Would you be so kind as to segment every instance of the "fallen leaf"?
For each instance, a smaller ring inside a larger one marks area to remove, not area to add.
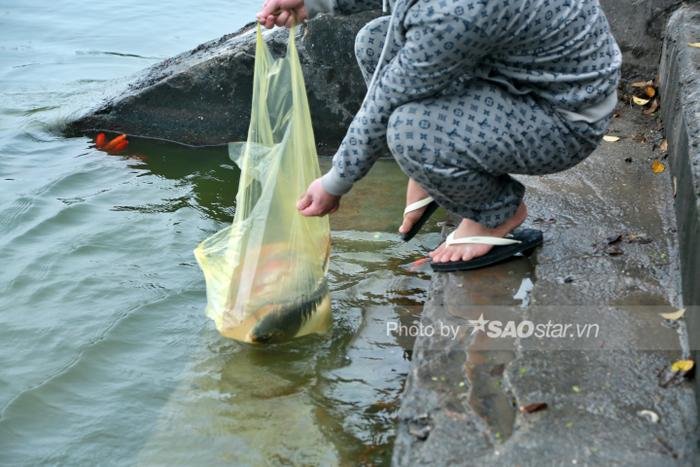
[[[494,366],[489,372],[490,375],[495,377],[502,376],[505,370],[505,364],[501,364]]]
[[[605,253],[606,253],[611,256],[619,256],[623,254],[622,250],[619,246],[615,245],[611,245],[606,248],[605,249]]]
[[[603,138],[604,141],[609,142],[616,142],[620,140],[620,137],[611,135],[605,135]]]
[[[651,169],[653,173],[658,174],[663,173],[665,170],[665,164],[658,160],[654,160],[651,166]]]
[[[426,440],[430,434],[431,426],[427,425],[423,426],[417,426],[411,425],[409,428],[409,433],[415,437],[420,440]]]
[[[626,243],[630,243],[647,244],[652,243],[652,239],[648,237],[644,234],[637,234],[626,232],[623,236]]]
[[[638,133],[634,135],[633,134],[632,139],[635,141],[645,143],[647,142],[647,136],[643,133]]]
[[[672,179],[673,181],[673,197],[675,198],[677,195],[677,179],[674,175]]]
[[[659,420],[659,415],[654,412],[650,410],[641,410],[636,413],[641,417],[646,419],[650,422],[653,423],[657,423]]]
[[[677,459],[678,459],[679,455],[678,454],[669,443],[662,438],[658,436],[657,435],[656,440],[660,446],[662,446],[667,453],[671,455],[672,458]]]
[[[693,43],[692,43],[687,44],[691,47],[696,48],[700,48],[700,42],[695,42]]]
[[[684,307],[683,309],[679,309],[678,311],[666,313],[661,313],[660,316],[668,320],[674,321],[679,319],[682,318],[685,313],[686,309]]]
[[[648,115],[650,115],[654,113],[658,110],[659,106],[659,101],[658,99],[654,99],[652,103],[648,108],[643,111],[643,114]]]
[[[529,414],[544,410],[548,408],[548,404],[544,402],[536,402],[538,403],[533,403],[526,405],[520,406],[519,411],[524,414]]]
[[[535,219],[534,218],[533,223],[552,224],[556,223],[556,219],[554,218],[548,218],[546,219],[539,217]]]
[[[678,360],[672,364],[671,369],[672,373],[680,373],[684,374],[689,372],[694,366],[694,360]]]
[[[647,105],[650,101],[649,99],[645,99],[635,96],[633,96],[632,99],[635,104],[639,106],[643,106]]]
[[[644,89],[646,95],[650,98],[651,98],[655,97],[656,93],[656,88],[652,85],[646,85]]]
[[[620,242],[622,238],[622,236],[621,234],[617,234],[606,238],[608,245],[612,245]]]
[[[685,379],[692,379],[694,372],[694,360],[678,360],[669,367],[662,368],[659,374],[659,382],[660,386],[665,388],[672,384],[675,385],[681,384]]]
[[[663,153],[669,152],[668,151],[668,141],[667,139],[663,139],[659,146],[659,150]]]
[[[631,83],[631,87],[638,88],[645,88],[648,86],[653,86],[653,81],[651,80],[647,80],[649,81],[638,81]]]

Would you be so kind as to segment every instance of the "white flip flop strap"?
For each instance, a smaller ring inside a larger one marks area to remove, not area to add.
[[[454,238],[455,232],[453,232],[447,236],[446,242],[447,246],[462,244],[484,244],[498,246],[510,245],[522,243],[521,241],[509,238],[494,237],[486,236],[477,236]]]
[[[423,199],[411,204],[407,206],[406,207],[404,211],[404,215],[427,206],[428,205],[435,200],[431,197],[427,197]]]

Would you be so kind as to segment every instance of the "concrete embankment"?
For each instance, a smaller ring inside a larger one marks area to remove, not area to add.
[[[689,45],[700,40],[700,5],[687,5],[674,13],[667,27],[659,76],[663,123],[623,103],[610,133],[622,137],[618,142],[603,143],[588,161],[563,174],[539,178],[523,178],[529,189],[530,223],[545,230],[545,244],[532,260],[521,259],[484,271],[436,277],[421,320],[424,327],[460,329],[456,337],[420,337],[416,343],[413,363],[400,412],[400,426],[393,458],[393,464],[524,465],[574,464],[593,465],[696,465],[697,409],[693,387],[688,381],[667,384],[664,370],[675,360],[696,355],[699,339],[700,208],[700,49]],[[574,335],[536,337],[488,338],[483,332],[471,333],[481,317],[504,322],[573,323]],[[686,322],[668,323],[658,313],[686,306]],[[630,79],[646,67],[635,62],[636,54],[623,46]],[[596,324],[600,333],[593,339],[575,334],[587,325]],[[650,166],[655,159],[666,165],[667,171],[655,175]],[[662,123],[668,140],[668,155],[662,148]],[[659,57],[653,49],[647,58]],[[613,16],[624,24],[625,17]],[[618,5],[623,10],[633,5]]]
[[[662,101],[662,115],[669,144],[669,159],[676,192],[675,211],[678,222],[678,234],[681,254],[683,298],[686,305],[700,306],[700,274],[700,48],[697,48],[700,41],[700,3],[680,8],[671,18],[666,33],[659,76]],[[696,312],[687,315],[691,346],[697,352],[700,347],[700,315]]]
[[[646,140],[659,140],[653,117],[643,115],[641,109],[623,107],[610,132],[622,138],[616,143],[604,143],[588,160],[568,172],[544,177],[521,177],[528,188],[529,226],[545,231],[545,244],[530,260],[523,258],[480,271],[435,276],[421,322],[425,328],[432,326],[437,335],[418,337],[400,412],[399,430],[394,453],[393,465],[691,465],[694,454],[696,410],[692,385],[685,381],[663,387],[663,370],[688,354],[683,326],[670,325],[658,314],[675,310],[682,304],[670,173],[654,174],[650,164],[663,154]],[[503,333],[473,332],[477,320],[501,321]],[[549,327],[549,333],[530,335],[525,323]],[[545,410],[528,414],[527,405],[547,403]],[[458,329],[457,337],[438,335],[441,328]],[[505,332],[508,321],[516,325],[514,337]]]

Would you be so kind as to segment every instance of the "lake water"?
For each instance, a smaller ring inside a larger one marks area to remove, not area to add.
[[[438,242],[437,233],[427,233],[405,246],[394,232],[402,212],[404,177],[392,161],[381,161],[332,219],[334,245],[330,274],[334,319],[330,334],[267,348],[253,348],[221,338],[205,315],[204,281],[191,252],[197,244],[232,220],[237,171],[223,149],[195,150],[135,140],[124,158],[96,151],[88,138],[64,138],[56,130],[66,118],[96,103],[110,89],[151,64],[232,31],[253,19],[258,2],[203,0],[195,4],[178,0],[147,3],[130,0],[105,2],[6,0],[0,3],[0,465],[218,465],[386,463],[390,457],[397,405],[408,368],[412,340],[386,333],[387,321],[415,322],[424,300],[428,277],[405,266]]]

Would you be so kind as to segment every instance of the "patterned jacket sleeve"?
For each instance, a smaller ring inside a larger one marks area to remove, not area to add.
[[[480,26],[476,15],[466,14],[460,6],[453,11],[436,10],[432,7],[419,4],[410,8],[402,26],[405,30],[405,42],[396,55],[382,69],[359,111],[353,120],[346,135],[333,159],[333,167],[321,180],[326,191],[335,195],[346,194],[355,182],[363,177],[386,148],[387,127],[391,114],[400,106],[411,102],[437,95],[461,78],[474,74],[474,67],[484,55],[490,52],[492,41]]]
[[[382,0],[305,0],[305,6],[309,17],[312,17],[319,13],[332,13],[347,14],[374,9],[378,9],[382,8]]]

